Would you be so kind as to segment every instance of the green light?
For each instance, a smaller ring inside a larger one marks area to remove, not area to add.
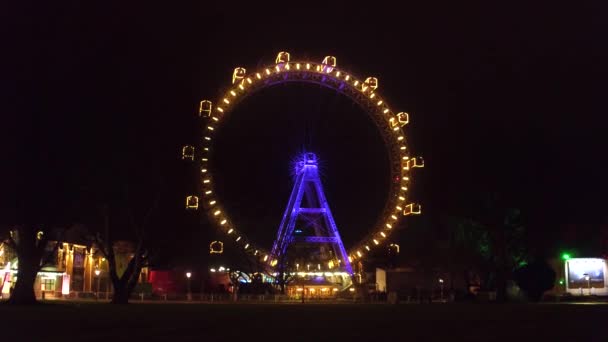
[[[560,279],[559,282],[560,285],[563,285],[564,283],[564,279]]]
[[[564,260],[569,260],[571,257],[572,256],[568,253],[562,253],[561,258]]]

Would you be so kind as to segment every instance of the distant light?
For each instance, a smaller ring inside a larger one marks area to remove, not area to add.
[[[192,274],[191,272],[187,272],[186,275],[187,278],[191,278]]]
[[[216,272],[216,269],[215,268],[211,268],[210,271],[212,272]]]

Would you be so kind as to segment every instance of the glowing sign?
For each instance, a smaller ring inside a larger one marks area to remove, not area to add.
[[[70,275],[68,274],[63,274],[62,281],[62,294],[65,295],[69,295],[70,293]]]
[[[590,285],[591,287],[600,288],[605,286],[605,276],[606,262],[604,259],[594,258],[572,258],[566,261],[566,270],[568,286],[570,288],[586,288]]]

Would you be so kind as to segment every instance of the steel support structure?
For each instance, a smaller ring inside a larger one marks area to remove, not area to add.
[[[316,244],[330,246],[334,255],[339,261],[337,267],[352,275],[352,268],[332,214],[326,199],[319,176],[317,159],[315,153],[304,153],[299,158],[296,164],[296,173],[295,182],[274,243],[271,254],[276,260],[283,260],[290,245],[303,243],[308,244]],[[304,219],[313,228],[302,235],[297,234],[302,231],[295,228],[299,219]],[[304,198],[308,206],[302,207]]]

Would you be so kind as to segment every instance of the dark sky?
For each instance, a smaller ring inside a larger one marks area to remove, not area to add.
[[[204,2],[128,5],[59,5],[3,10],[3,77],[2,151],[1,222],[22,222],[23,216],[59,218],[37,220],[71,220],[84,207],[92,208],[100,198],[111,198],[119,207],[126,183],[142,209],[160,192],[161,200],[150,230],[164,237],[156,242],[162,250],[194,256],[206,247],[206,228],[193,214],[183,212],[183,196],[196,186],[197,172],[179,160],[179,146],[201,139],[195,113],[199,99],[215,99],[229,84],[233,67],[242,66],[251,70],[274,62],[277,51],[290,51],[293,57],[320,61],[326,55],[336,55],[339,66],[360,76],[378,76],[381,91],[393,106],[412,114],[407,130],[408,144],[413,153],[424,156],[427,165],[414,180],[413,196],[424,204],[425,222],[434,226],[488,191],[497,191],[521,208],[530,219],[530,229],[558,240],[560,229],[569,224],[594,225],[607,222],[605,195],[608,191],[605,102],[608,51],[605,8],[596,5],[519,7],[467,7],[459,2],[446,7],[369,8],[328,7],[307,11],[288,11],[289,4],[263,10],[212,7]],[[311,85],[291,85],[267,89],[244,101],[226,122],[218,138],[221,153],[217,170],[226,203],[247,234],[269,245],[289,195],[289,162],[306,144],[304,125],[310,126],[310,145],[323,161],[323,180],[336,220],[347,244],[358,240],[379,215],[386,186],[385,151],[370,119],[346,98]]]

